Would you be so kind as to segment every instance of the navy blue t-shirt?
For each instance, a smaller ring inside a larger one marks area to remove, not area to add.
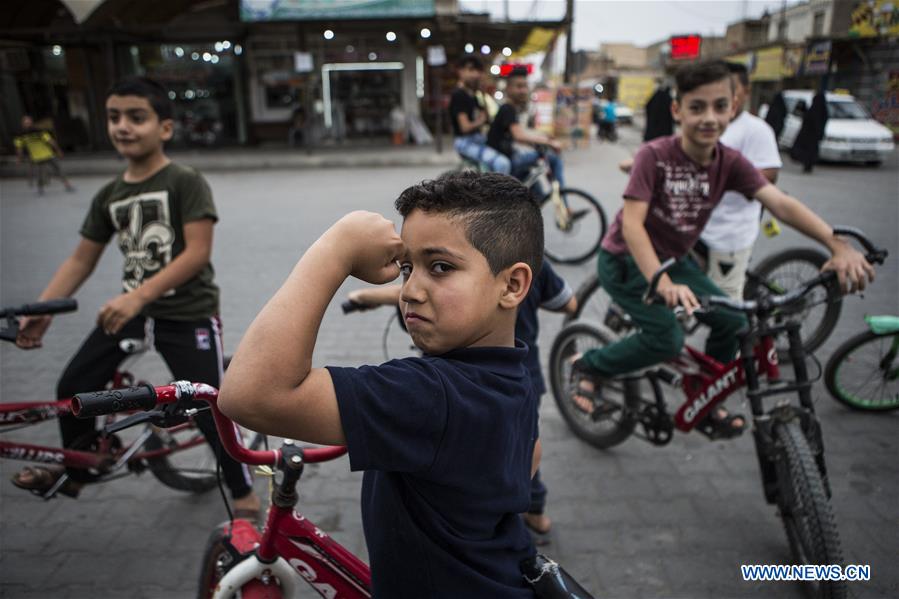
[[[519,562],[536,552],[519,514],[529,509],[531,461],[537,436],[537,401],[524,362],[528,347],[518,341],[515,348],[468,348],[450,351],[438,357],[408,358],[360,368],[328,367],[334,385],[352,470],[364,470],[361,505],[364,529],[372,573],[373,596],[393,599],[406,597],[489,598],[534,598],[520,572]]]
[[[573,295],[572,289],[553,269],[544,259],[542,267],[533,281],[530,289],[525,299],[520,305],[516,321],[515,336],[526,344],[529,348],[529,352],[525,362],[533,382],[538,399],[546,391],[545,382],[543,378],[540,364],[537,340],[539,331],[538,314],[539,307],[556,311],[562,309],[566,305]]]

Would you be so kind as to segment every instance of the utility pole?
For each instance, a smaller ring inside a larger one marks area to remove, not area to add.
[[[572,40],[574,9],[574,0],[566,0],[566,11],[565,15],[566,25],[566,53],[564,75],[564,82],[569,84],[571,80],[573,56]]]

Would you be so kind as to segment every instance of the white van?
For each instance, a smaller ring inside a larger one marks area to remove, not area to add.
[[[887,128],[873,119],[870,115],[852,96],[827,92],[825,96],[828,110],[828,118],[825,129],[825,135],[820,144],[820,156],[821,160],[861,162],[879,164],[895,149],[892,132]],[[813,90],[785,90],[783,93],[788,113],[778,142],[781,148],[791,148],[801,127],[803,112],[811,105],[814,94]]]

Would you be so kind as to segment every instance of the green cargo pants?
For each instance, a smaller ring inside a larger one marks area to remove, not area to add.
[[[587,351],[584,356],[587,363],[603,376],[614,376],[658,364],[679,355],[684,342],[684,333],[671,309],[663,304],[645,305],[641,299],[649,284],[630,255],[617,256],[602,250],[598,258],[598,272],[600,283],[618,305],[630,315],[639,329],[637,333],[605,347]],[[696,315],[698,320],[711,328],[705,351],[710,356],[725,363],[734,358],[738,349],[737,332],[748,324],[745,315],[719,309],[708,313]],[[724,295],[699,268],[691,258],[686,257],[679,260],[667,273],[675,283],[688,285],[698,297],[705,295]]]

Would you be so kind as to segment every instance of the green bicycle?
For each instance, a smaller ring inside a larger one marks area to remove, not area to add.
[[[864,317],[869,329],[845,341],[831,356],[825,368],[824,382],[829,393],[838,401],[854,410],[880,412],[899,409],[899,316],[882,315]]]

